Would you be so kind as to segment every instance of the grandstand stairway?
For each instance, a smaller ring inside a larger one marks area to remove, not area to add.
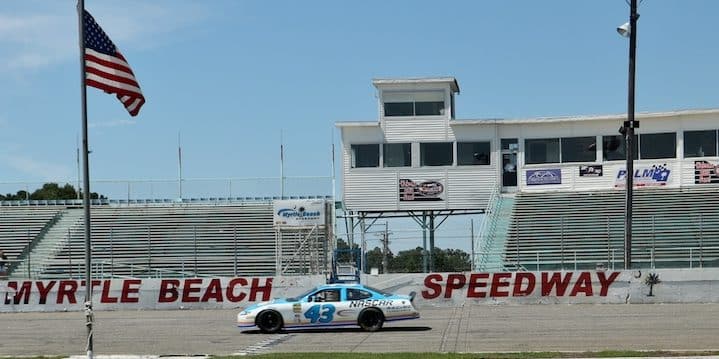
[[[495,204],[493,210],[486,214],[484,220],[488,221],[486,225],[486,232],[483,236],[480,246],[478,262],[476,269],[483,272],[495,272],[505,270],[504,255],[503,251],[507,237],[508,230],[513,216],[514,198],[514,194],[503,194],[498,196]]]
[[[79,208],[72,209],[68,208],[60,211],[55,224],[51,226],[45,234],[38,236],[36,244],[30,251],[28,255],[21,259],[21,261],[15,272],[11,274],[11,278],[27,278],[29,265],[30,278],[38,278],[45,269],[48,263],[68,241],[70,231],[78,226],[82,227],[83,210]]]

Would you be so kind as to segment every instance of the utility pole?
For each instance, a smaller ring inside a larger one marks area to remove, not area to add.
[[[385,222],[385,230],[383,236],[383,256],[382,260],[383,274],[387,274],[389,271],[388,265],[388,261],[389,245],[388,247],[389,239],[388,224],[389,223]]]
[[[639,128],[639,121],[635,121],[635,74],[637,22],[639,15],[637,12],[637,0],[631,0],[630,9],[629,34],[630,39],[629,50],[628,89],[628,106],[627,121],[625,121],[620,131],[625,137],[626,153],[625,214],[625,228],[624,259],[625,269],[631,269],[632,265],[632,243],[633,191],[634,163],[633,143],[635,128]]]

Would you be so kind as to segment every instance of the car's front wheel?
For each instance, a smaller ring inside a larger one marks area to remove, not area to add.
[[[381,311],[375,308],[368,308],[361,312],[358,318],[358,323],[362,329],[366,331],[373,332],[377,331],[383,327],[384,317]]]
[[[283,321],[281,315],[277,312],[273,310],[267,310],[259,314],[256,320],[256,324],[260,330],[264,333],[276,333],[281,329],[283,325]]]

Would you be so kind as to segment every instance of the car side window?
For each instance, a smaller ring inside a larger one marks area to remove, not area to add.
[[[311,297],[311,301],[318,302],[340,302],[340,289],[327,289],[318,292]]]
[[[347,299],[350,300],[361,300],[371,298],[373,295],[369,292],[360,289],[348,288],[347,291]]]

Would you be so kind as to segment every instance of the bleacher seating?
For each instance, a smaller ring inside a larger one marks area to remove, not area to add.
[[[143,205],[107,206],[92,208],[92,249],[93,271],[97,277],[122,277],[235,276],[276,275],[276,244],[271,201],[233,204],[197,204],[179,203],[147,206]],[[70,231],[69,240],[46,264],[40,278],[55,278],[78,277],[84,274],[84,232],[81,220]]]
[[[517,267],[530,270],[553,269],[595,268],[599,264],[608,267],[624,268],[624,223],[625,195],[624,191],[520,193],[516,196],[515,205],[506,241],[504,257],[505,267]],[[719,205],[719,192],[716,188],[702,189],[663,189],[635,189],[633,205],[633,225],[632,256],[633,267],[684,267],[719,266]]]
[[[0,207],[0,247],[10,260],[15,260],[44,228],[49,225],[54,218],[64,207]]]

